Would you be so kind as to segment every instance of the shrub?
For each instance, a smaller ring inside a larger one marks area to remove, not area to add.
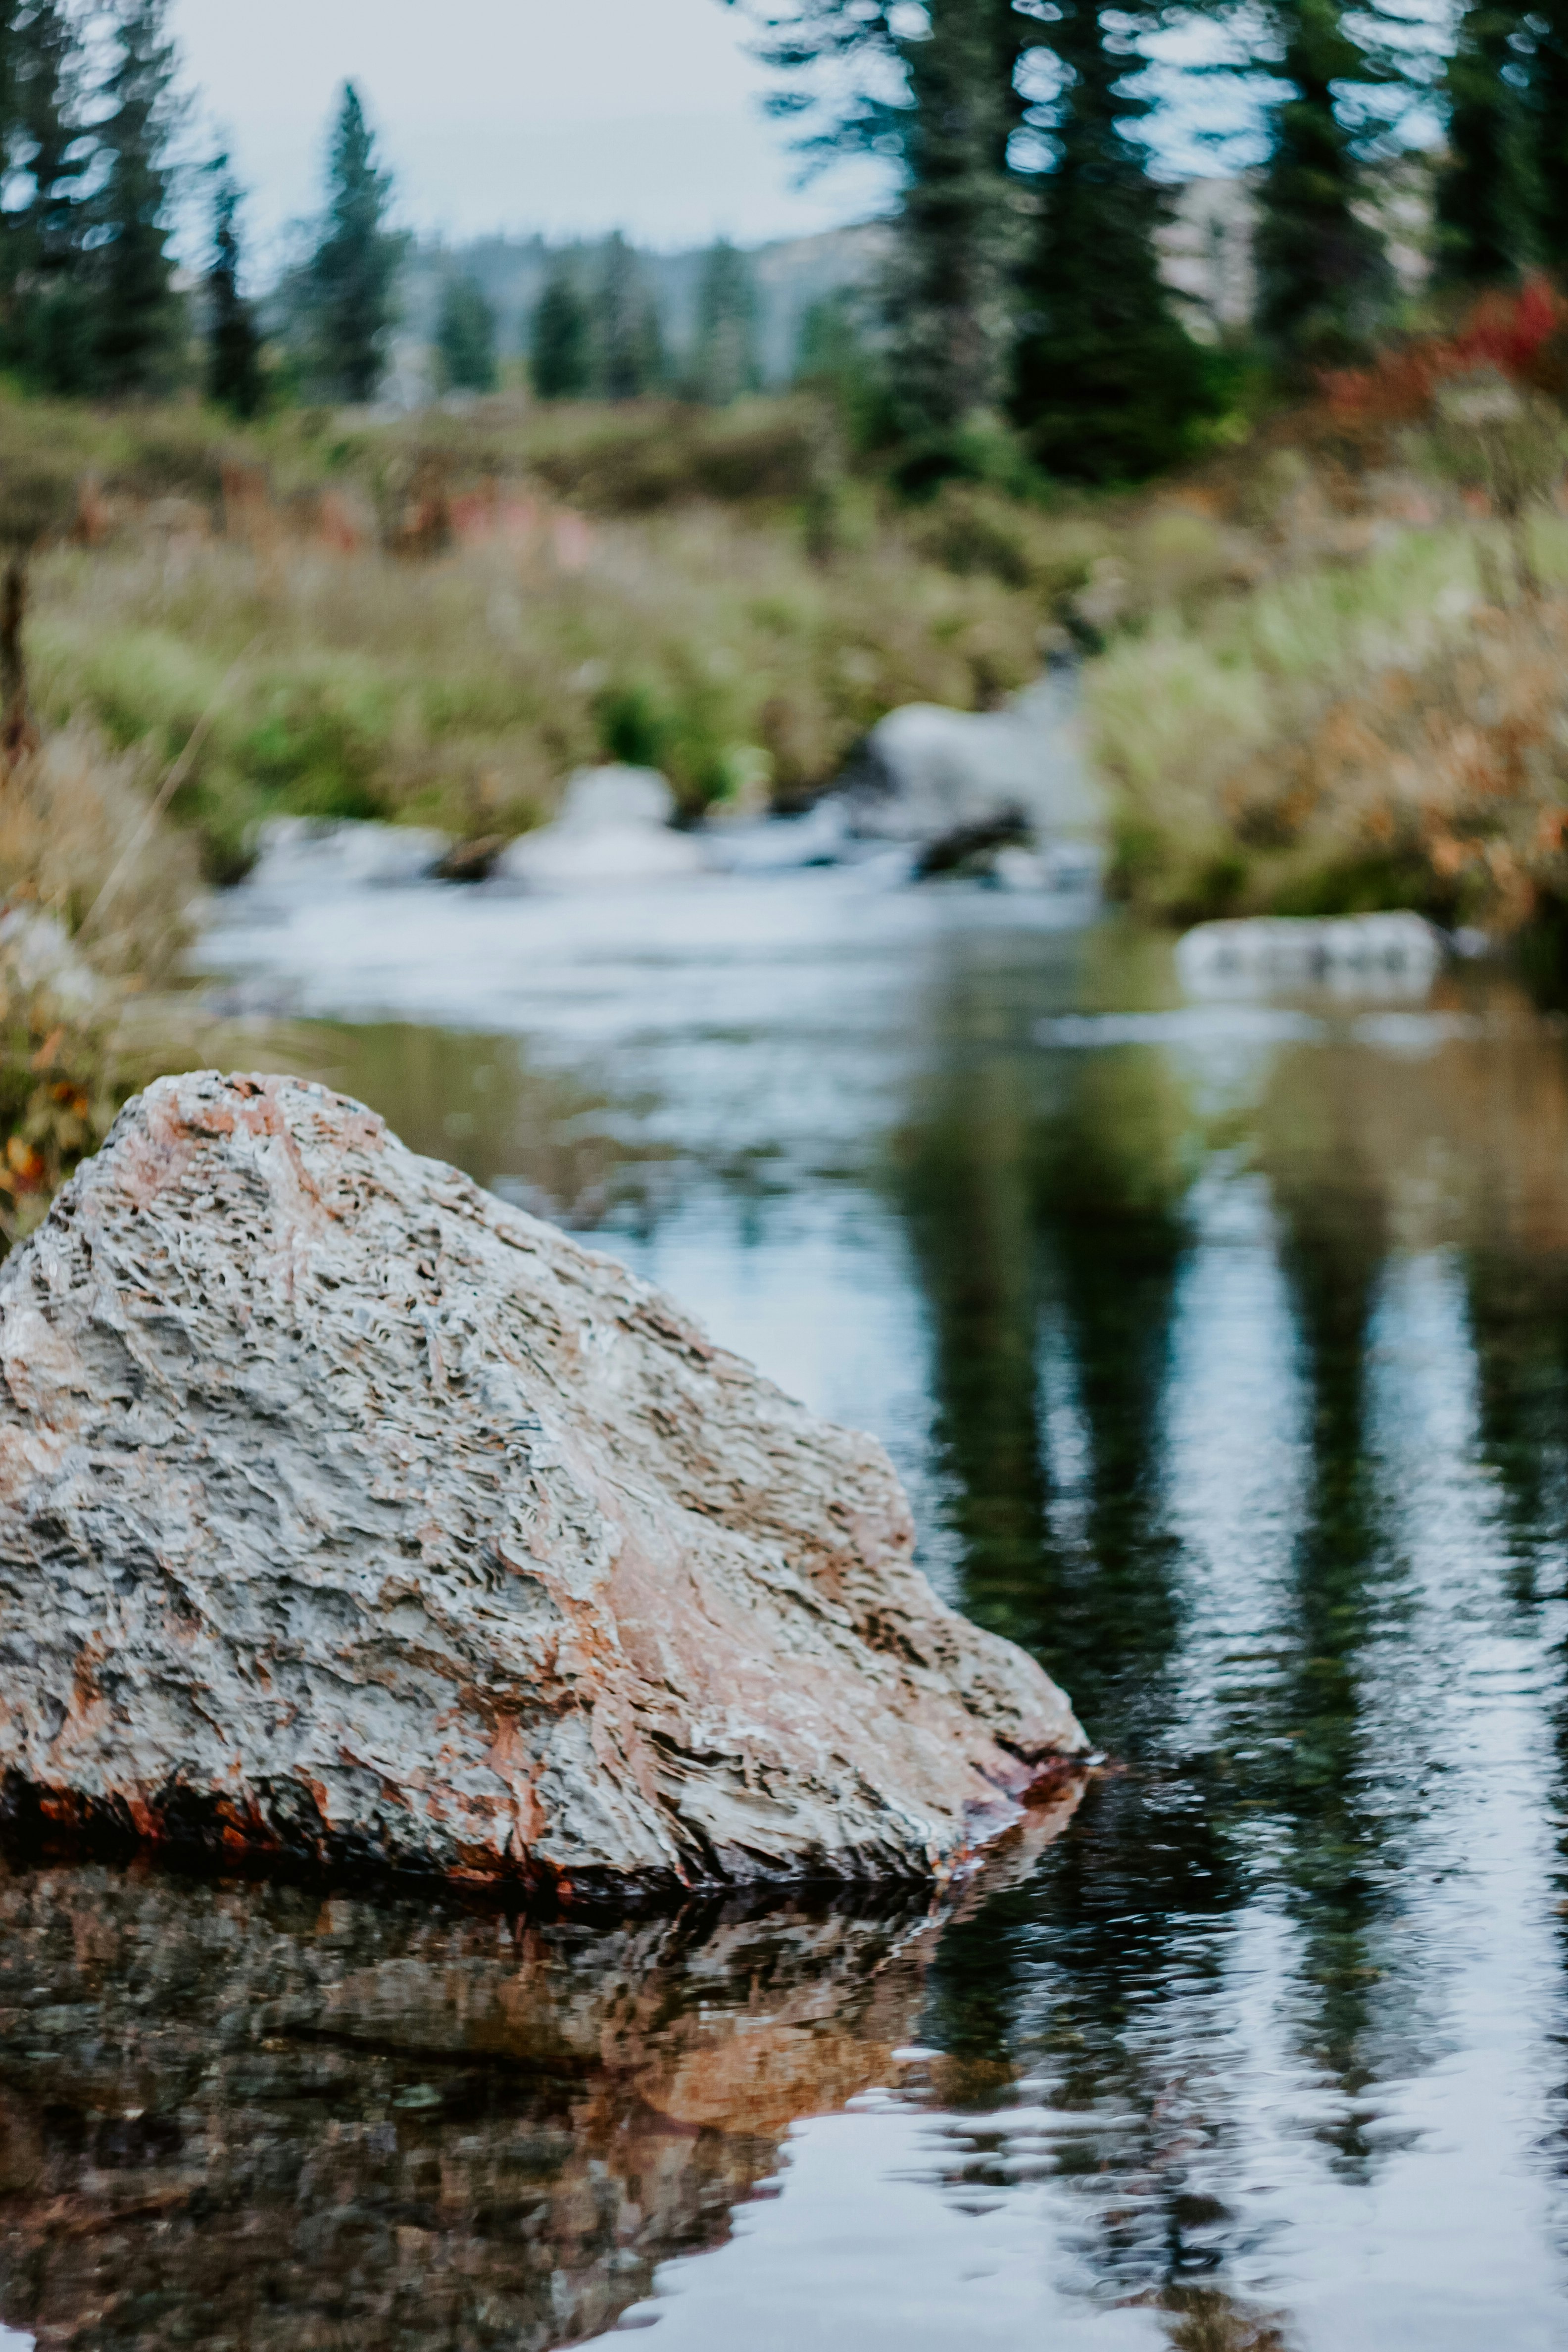
[[[114,753],[80,722],[46,740],[41,751],[16,769],[0,799],[0,898],[7,907],[31,904],[55,918],[81,944],[99,971],[142,985],[161,982],[175,969],[189,937],[189,909],[200,884],[194,845],[150,819],[149,803],[158,784],[158,767],[143,753]]]
[[[146,757],[113,752],[80,725],[50,739],[15,768],[0,798],[0,898],[11,920],[0,940],[0,1247],[30,1232],[73,1167],[100,1144],[132,1081],[116,1049],[116,1020],[128,994],[170,976],[184,946],[196,876],[192,846],[160,823],[149,800],[157,772]]]
[[[1089,674],[1090,723],[1122,794],[1116,887],[1140,905],[1180,919],[1247,910],[1328,916],[1410,906],[1445,922],[1479,922],[1514,932],[1568,892],[1568,599],[1548,593],[1500,607],[1478,604],[1474,547],[1466,532],[1415,534],[1361,570],[1273,585],[1240,609],[1190,628],[1173,622],[1151,637],[1116,649]],[[1536,532],[1533,561],[1547,580],[1568,581],[1568,537],[1560,527]]]

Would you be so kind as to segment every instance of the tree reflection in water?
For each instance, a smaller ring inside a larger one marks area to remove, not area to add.
[[[1415,2077],[1443,2053],[1447,1949],[1423,1934],[1423,1895],[1442,1856],[1445,1759],[1405,1717],[1430,1669],[1400,1465],[1390,1457],[1389,1413],[1419,1450],[1417,1402],[1375,1365],[1410,1317],[1397,1286],[1464,1250],[1482,1452],[1500,1471],[1515,1540],[1500,1564],[1517,1602],[1560,1590],[1568,1519],[1568,1098],[1562,1051],[1514,1007],[1507,1035],[1404,1060],[1342,1045],[1274,1054],[1254,1100],[1205,1121],[1178,1084],[1179,1058],[1140,1046],[1060,1057],[1047,1082],[1016,1063],[955,1062],[899,1139],[898,1181],[931,1315],[938,1433],[973,1612],[1038,1650],[1074,1691],[1089,1726],[1131,1769],[1101,1785],[1034,1881],[947,1930],[932,1967],[925,2037],[1075,2113],[1122,2117],[1118,2134],[1085,2133],[1056,2168],[1089,2201],[1075,2249],[1095,2295],[1157,2299],[1177,2343],[1277,2343],[1276,2321],[1184,2282],[1213,2268],[1247,2270],[1262,2242],[1234,2190],[1237,2160],[1226,2043],[1237,2026],[1237,1934],[1245,1914],[1283,1899],[1294,1933],[1279,2003],[1327,2160],[1347,2185],[1368,2182],[1412,2141],[1386,2123],[1381,2086]],[[1175,1327],[1195,1243],[1191,1178],[1216,1149],[1262,1179],[1292,1327],[1302,1479],[1284,1592],[1256,1606],[1256,1675],[1215,1684],[1187,1630],[1197,1567],[1184,1558],[1166,1486]],[[1064,1481],[1049,1424],[1065,1391],[1083,1458]],[[1217,1734],[1193,1748],[1181,1731],[1211,1701]]]

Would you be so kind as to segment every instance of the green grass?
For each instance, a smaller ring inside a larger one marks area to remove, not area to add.
[[[31,643],[36,697],[51,722],[86,716],[120,745],[145,744],[172,760],[206,712],[210,728],[176,812],[201,833],[212,875],[237,872],[257,820],[272,810],[435,823],[458,832],[517,831],[549,813],[570,770],[596,757],[637,754],[664,766],[692,811],[763,781],[786,798],[819,789],[875,719],[898,702],[927,698],[966,707],[1027,678],[1035,667],[1038,605],[986,574],[961,578],[918,555],[895,529],[826,566],[812,563],[789,518],[763,521],[709,508],[595,526],[580,569],[563,569],[546,530],[510,546],[479,546],[421,562],[298,544],[269,559],[221,539],[162,549],[143,539],[90,551],[58,549],[37,562]]]
[[[1418,866],[1291,824],[1273,838],[1267,814],[1294,756],[1333,707],[1376,694],[1380,680],[1425,673],[1468,640],[1482,589],[1483,545],[1473,528],[1459,524],[1393,535],[1358,562],[1321,564],[1268,583],[1247,596],[1213,601],[1194,613],[1161,612],[1089,667],[1085,688],[1093,751],[1119,793],[1118,880],[1128,897],[1153,910],[1184,916],[1267,904],[1284,911],[1338,911],[1366,904],[1407,904],[1422,887]],[[1535,532],[1537,562],[1549,583],[1568,578],[1568,524],[1543,517]]]

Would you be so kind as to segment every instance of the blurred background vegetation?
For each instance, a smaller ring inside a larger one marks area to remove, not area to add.
[[[1521,938],[1568,937],[1568,531],[1563,498],[1568,345],[1568,5],[1392,18],[1312,0],[1181,9],[1005,0],[756,0],[750,21],[777,75],[776,109],[808,161],[866,150],[897,159],[902,195],[889,217],[785,247],[650,256],[619,235],[594,246],[498,236],[457,252],[409,240],[360,94],[345,86],[327,134],[321,210],[267,283],[249,264],[244,194],[225,155],[195,159],[163,0],[0,0],[0,539],[4,913],[38,912],[119,1003],[171,971],[192,894],[243,877],[268,814],[387,819],[490,844],[547,819],[572,769],[601,757],[659,765],[689,823],[730,810],[798,809],[832,784],[878,718],[908,700],[990,708],[1057,656],[1082,662],[1085,726],[1114,803],[1113,887],[1156,917],[1407,905]],[[0,940],[19,1159],[0,1178],[13,1226],[106,1116],[120,1083],[103,1020],[26,972]],[[1236,132],[1206,177],[1161,177],[1151,135],[1219,79],[1237,92]]]

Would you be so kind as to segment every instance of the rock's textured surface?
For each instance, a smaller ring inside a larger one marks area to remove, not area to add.
[[[1025,1654],[946,1610],[912,1565],[909,1509],[880,1447],[805,1412],[623,1269],[405,1148],[363,1107],[303,1082],[200,1074],[162,1081],[132,1104],[0,1281],[0,1759],[12,1813],[97,1811],[153,1839],[190,1835],[489,1879],[668,1883],[942,1873],[1012,1821],[1053,1759],[1085,1745],[1063,1695]]]

